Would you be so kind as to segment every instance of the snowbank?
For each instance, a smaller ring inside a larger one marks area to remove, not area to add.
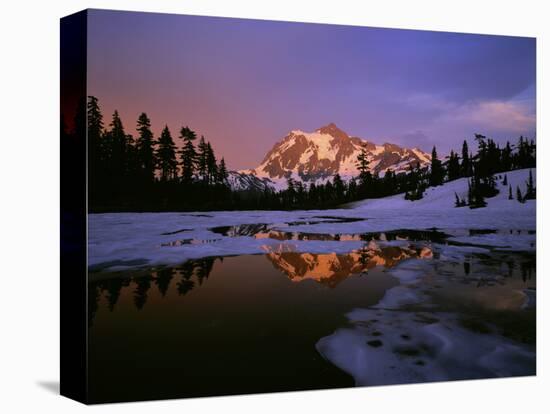
[[[375,209],[405,209],[424,210],[447,209],[454,209],[455,203],[455,192],[462,199],[467,199],[468,187],[468,178],[462,178],[436,187],[431,187],[426,190],[423,199],[415,201],[404,200],[404,194],[378,199],[365,200],[349,204],[349,207],[357,211],[367,211]],[[495,175],[497,183],[497,187],[500,191],[497,196],[487,199],[487,210],[516,210],[526,211],[535,208],[535,202],[529,200],[524,205],[515,200],[517,185],[521,190],[522,194],[525,194],[527,181],[529,176],[529,169],[522,169],[499,174]],[[509,192],[508,187],[501,184],[506,174],[508,184],[512,186],[513,200],[508,199]],[[536,169],[532,169],[533,179],[536,186]]]

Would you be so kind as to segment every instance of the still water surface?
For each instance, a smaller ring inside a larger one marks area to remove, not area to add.
[[[436,244],[441,238],[433,240],[421,233],[418,237],[392,236],[388,239],[411,240],[397,245],[378,245],[372,236],[362,249],[343,254],[315,254],[280,250],[265,254],[206,258],[188,261],[178,266],[152,268],[115,272],[96,271],[89,274],[89,347],[90,399],[95,402],[102,402],[344,387],[355,385],[354,378],[323,357],[315,347],[320,339],[349,324],[345,314],[355,309],[367,309],[379,303],[387,291],[401,284],[391,271],[401,263],[419,261],[429,263],[432,269],[415,288],[429,298],[427,306],[459,314],[464,327],[476,333],[497,334],[534,349],[535,308],[528,298],[534,299],[535,279],[535,255],[524,253],[471,254],[460,260],[441,258]],[[522,373],[534,373],[534,365],[528,365]],[[271,231],[259,228],[255,235]],[[224,227],[220,232],[236,232]],[[420,312],[412,306],[407,312]],[[415,353],[415,364],[421,365]],[[288,233],[283,239],[294,238]]]

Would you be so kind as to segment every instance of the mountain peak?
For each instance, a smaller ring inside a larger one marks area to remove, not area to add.
[[[424,166],[430,161],[429,155],[421,151],[415,151],[393,144],[377,145],[357,137],[351,137],[332,122],[312,132],[307,132],[300,130],[293,130],[273,147],[266,155],[260,165],[251,171],[258,177],[285,183],[288,176],[303,182],[323,182],[337,173],[346,180],[359,174],[357,167],[357,157],[362,151],[366,151],[371,172],[383,174],[388,168],[397,173],[405,171],[412,165],[419,163]]]
[[[349,138],[349,135],[344,131],[337,127],[335,123],[332,122],[320,128],[316,131],[322,134],[327,134],[333,136],[334,138],[338,138],[342,139]]]

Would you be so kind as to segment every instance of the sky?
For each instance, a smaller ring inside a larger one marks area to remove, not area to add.
[[[130,12],[91,10],[88,22],[88,94],[98,97],[107,127],[115,108],[119,111],[127,132],[136,136],[135,125],[140,112],[146,112],[150,118],[156,137],[167,124],[177,144],[180,127],[187,125],[211,142],[219,159],[223,156],[231,170],[257,167],[270,148],[295,128],[310,132],[332,121],[346,133],[379,143],[389,142],[430,151],[435,144],[439,154],[446,155],[451,149],[460,150],[464,138],[472,144],[475,132],[492,137],[499,142],[516,141],[519,135],[536,138],[536,42],[533,38],[392,29]]]

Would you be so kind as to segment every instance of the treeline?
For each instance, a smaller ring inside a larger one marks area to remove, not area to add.
[[[369,172],[366,151],[363,155],[363,172],[358,178],[346,183],[337,175],[322,184],[306,186],[300,181],[289,178],[287,190],[277,191],[267,187],[262,190],[255,189],[234,191],[229,184],[229,174],[223,158],[218,162],[213,146],[202,135],[199,140],[196,132],[186,125],[179,129],[180,150],[176,145],[170,129],[166,125],[158,137],[154,137],[150,118],[143,112],[136,121],[137,136],[127,133],[119,113],[115,110],[107,127],[96,96],[89,96],[84,109],[87,113],[87,129],[89,152],[89,211],[94,212],[119,211],[164,211],[268,209],[329,208],[346,202],[368,197],[390,195],[396,186],[406,188],[409,177],[398,177],[389,170],[381,181]],[[67,133],[62,124],[62,133]]]
[[[232,195],[228,185],[228,174],[224,159],[217,160],[212,146],[202,135],[195,146],[197,133],[185,125],[180,128],[178,138],[181,142],[181,149],[177,149],[173,136],[168,126],[164,126],[159,136],[155,138],[151,128],[151,121],[146,113],[141,113],[136,122],[137,137],[127,133],[119,114],[115,109],[108,127],[104,126],[103,116],[97,97],[89,96],[86,104],[89,158],[89,199],[91,211],[149,211],[194,209],[198,207],[212,209],[224,207]]]
[[[460,163],[457,154],[451,151],[447,165],[447,177],[448,181],[463,177],[469,177],[467,199],[462,199],[455,193],[455,207],[469,206],[471,208],[485,207],[486,203],[485,199],[495,196],[499,193],[496,182],[495,175],[499,173],[512,170],[536,167],[536,145],[534,140],[528,140],[521,136],[514,147],[509,142],[502,148],[491,139],[476,133],[475,138],[478,145],[476,156],[469,154],[467,143],[464,142],[462,150],[462,159]],[[526,199],[533,199],[537,196],[532,178],[532,172],[529,172],[530,179],[527,183],[527,192],[525,196],[521,194],[519,187],[517,187],[517,200],[524,203]],[[509,185],[504,175],[503,186]]]
[[[478,146],[475,153],[471,152],[465,140],[460,155],[452,150],[447,160],[440,160],[434,146],[429,167],[423,167],[418,163],[411,165],[407,172],[397,173],[389,169],[381,176],[370,171],[367,148],[363,148],[357,158],[358,176],[346,181],[337,174],[321,183],[307,185],[289,176],[286,190],[276,191],[270,188],[234,191],[230,186],[229,175],[224,158],[218,159],[211,143],[188,126],[181,126],[177,138],[181,145],[177,146],[171,131],[166,125],[157,138],[153,135],[150,118],[143,112],[136,121],[136,135],[128,134],[116,109],[106,127],[97,97],[90,96],[78,109],[73,133],[86,128],[88,137],[89,207],[90,212],[119,211],[171,211],[273,209],[319,209],[335,207],[344,203],[369,198],[377,198],[402,193],[411,201],[422,198],[426,188],[464,177],[470,177],[470,190],[466,201],[456,196],[456,206],[482,207],[485,199],[498,193],[493,177],[495,173],[516,169],[536,167],[536,142],[520,137],[515,147],[508,142],[502,149],[493,140],[477,134],[476,139]],[[533,197],[535,193],[534,189],[521,195],[520,201]],[[62,119],[61,133],[70,136]],[[87,119],[87,125],[82,125],[81,119]],[[83,111],[87,111],[87,117],[82,116]]]
[[[127,211],[178,211],[319,208],[333,207],[341,203],[345,193],[352,194],[342,180],[335,180],[335,185],[330,181],[323,185],[306,188],[300,182],[284,191],[275,191],[271,188],[234,191],[230,186],[229,175],[224,158],[217,160],[213,146],[202,136],[198,139],[197,133],[187,125],[181,127],[177,138],[180,142],[179,149],[168,126],[164,126],[159,136],[154,138],[150,118],[143,112],[136,121],[137,136],[127,133],[119,113],[115,110],[107,127],[97,97],[89,96],[82,110],[87,111],[89,190],[89,212]],[[62,123],[62,134],[67,133]]]
[[[494,175],[501,172],[519,169],[536,167],[536,145],[534,140],[528,140],[521,136],[515,146],[508,141],[503,149],[492,139],[480,134],[474,134],[477,145],[476,153],[472,153],[465,139],[463,143],[460,155],[452,149],[446,161],[439,160],[435,146],[432,151],[430,168],[421,172],[415,188],[404,195],[406,199],[414,200],[421,199],[427,187],[436,186],[461,178],[468,178],[468,194],[466,199],[461,198],[455,193],[455,207],[469,206],[471,209],[486,206],[485,199],[497,195],[498,191]]]
[[[367,150],[363,148],[357,159],[358,176],[345,183],[338,174],[321,185],[312,184],[306,189],[301,182],[288,178],[288,189],[266,197],[267,205],[276,207],[291,205],[295,208],[305,208],[326,207],[369,198],[379,198],[404,193],[405,199],[413,201],[421,199],[428,187],[440,185],[461,178],[469,178],[469,187],[467,199],[462,199],[456,194],[455,206],[459,207],[468,206],[472,208],[482,207],[486,205],[485,199],[497,195],[498,191],[494,175],[505,171],[536,167],[536,143],[521,136],[515,146],[509,142],[502,148],[492,139],[476,133],[477,148],[475,153],[471,152],[466,140],[464,140],[460,156],[454,149],[445,160],[439,159],[436,147],[432,149],[430,166],[421,167],[420,163],[412,164],[407,172],[397,174],[389,168],[382,177],[370,171]],[[522,195],[518,186],[516,198],[520,202],[537,197],[531,173],[526,186],[526,193]],[[502,185],[509,185],[505,181]]]

